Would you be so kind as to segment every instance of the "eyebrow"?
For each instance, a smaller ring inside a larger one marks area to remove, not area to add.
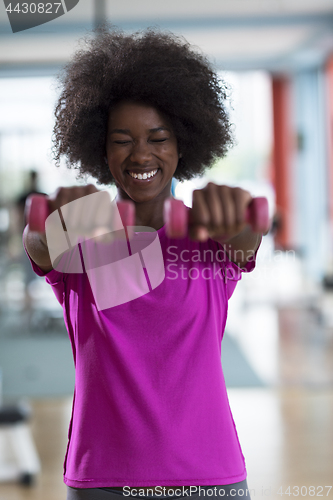
[[[114,133],[129,134],[130,134],[130,130],[128,129],[112,129],[110,132],[110,134]],[[156,127],[158,128],[149,129],[149,132],[152,133],[162,131],[167,131],[171,132],[171,130],[169,128],[165,127]]]

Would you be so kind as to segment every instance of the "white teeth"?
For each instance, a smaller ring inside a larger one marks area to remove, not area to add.
[[[129,173],[132,177],[140,179],[140,180],[150,178],[154,176],[157,173],[158,169],[157,169],[150,172],[142,174],[138,174],[130,172]]]

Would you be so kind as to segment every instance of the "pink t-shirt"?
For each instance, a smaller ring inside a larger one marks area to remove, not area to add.
[[[243,271],[248,272],[255,268],[255,257],[242,270],[229,261],[221,245],[210,239],[206,243],[195,242],[187,238],[174,240],[167,237],[164,226],[157,231],[161,245],[164,263],[165,277],[157,287],[149,286],[150,291],[137,298],[110,308],[98,307],[85,266],[84,254],[80,251],[84,272],[72,274],[53,270],[46,274],[32,261],[33,269],[49,283],[64,311],[64,317],[72,347],[76,373],[72,415],[69,428],[67,449],[64,465],[64,481],[69,487],[90,488],[119,486],[218,485],[240,482],[246,478],[246,467],[229,404],[221,363],[221,344],[227,317],[228,301]],[[122,284],[108,275],[106,266],[103,273],[113,290]]]

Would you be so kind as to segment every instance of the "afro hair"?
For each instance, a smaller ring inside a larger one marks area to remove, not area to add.
[[[85,46],[75,54],[71,62],[66,65],[59,77],[62,89],[55,111],[53,146],[54,157],[58,166],[61,157],[65,155],[67,167],[78,169],[78,177],[92,175],[99,184],[110,185],[115,183],[105,160],[108,116],[115,104],[123,100],[131,100],[148,104],[156,108],[168,118],[173,128],[181,155],[174,177],[181,181],[202,175],[206,169],[211,167],[216,159],[224,156],[233,142],[229,118],[225,108],[228,87],[215,72],[207,58],[192,47],[183,37],[153,27],[130,35],[111,25],[105,24],[95,35],[84,38]]]

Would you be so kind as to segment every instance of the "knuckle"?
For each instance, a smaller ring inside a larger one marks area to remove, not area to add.
[[[72,188],[72,193],[73,199],[77,199],[82,197],[85,196],[85,193],[83,188],[79,186],[76,186]]]
[[[59,187],[56,191],[56,193],[55,193],[57,197],[63,196],[65,192],[66,188],[64,187]]]
[[[230,195],[230,191],[231,189],[230,187],[225,185],[221,185],[220,187],[219,185],[219,192],[220,196],[225,198],[225,197]]]
[[[240,198],[246,199],[246,200],[251,198],[251,194],[246,190],[238,187],[233,189],[235,189],[235,195]]]
[[[244,195],[245,191],[242,188],[238,187],[234,187],[233,190],[234,195],[237,197]]]
[[[86,191],[89,193],[93,193],[98,191],[96,187],[94,186],[96,185],[90,184],[89,183],[86,187]]]

